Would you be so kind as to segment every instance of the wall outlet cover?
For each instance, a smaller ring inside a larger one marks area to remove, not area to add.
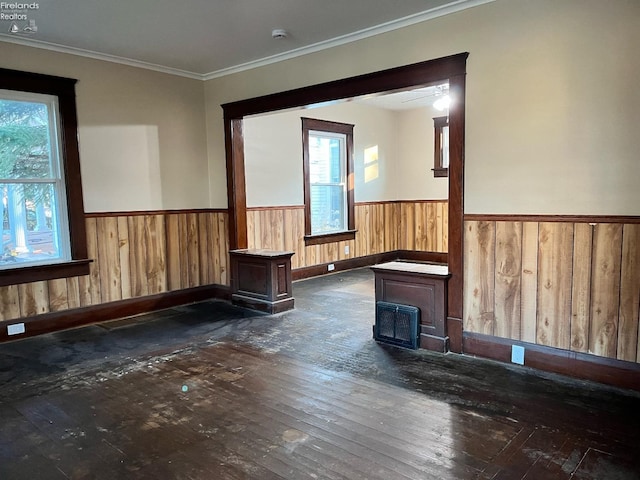
[[[523,365],[524,365],[525,348],[521,346],[516,345],[512,345],[512,349],[511,362],[516,364]]]
[[[19,324],[15,324],[7,325],[7,334],[10,335],[14,335],[21,334],[25,333],[25,324],[23,323],[17,323]]]

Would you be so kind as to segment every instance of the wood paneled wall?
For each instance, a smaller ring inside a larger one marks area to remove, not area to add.
[[[628,361],[640,362],[639,322],[640,298],[640,223],[584,223],[556,221],[465,221],[464,324],[464,330]]]
[[[203,285],[212,284],[228,285],[228,248],[227,213],[223,211],[203,210],[203,211],[87,215],[86,222],[89,258],[93,259],[89,276],[75,277],[0,287],[0,321],[65,310]]]
[[[357,231],[355,240],[335,242],[320,245],[304,246],[304,206],[249,208],[247,214],[248,248],[258,248],[293,251],[292,268],[299,268],[397,250],[415,250],[447,253],[448,212],[447,201],[392,201],[388,202],[360,203],[355,204],[355,224]],[[345,253],[345,246],[349,246],[349,253]]]

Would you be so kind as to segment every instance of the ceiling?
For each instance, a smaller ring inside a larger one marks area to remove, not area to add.
[[[449,94],[449,85],[447,81],[446,83],[391,93],[384,93],[355,98],[353,101],[375,107],[390,110],[401,111],[424,107],[431,107],[437,99]]]
[[[212,78],[356,40],[488,2],[492,0],[156,0],[152,2],[125,0],[41,0],[37,9],[17,11],[2,10],[4,14],[15,14],[15,27],[10,20],[0,20],[0,40],[45,48],[129,64],[201,79]],[[284,29],[289,33],[286,39],[272,39],[272,29]],[[24,26],[36,26],[37,31],[25,33]]]

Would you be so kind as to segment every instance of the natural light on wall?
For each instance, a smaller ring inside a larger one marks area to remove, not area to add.
[[[80,129],[83,182],[85,186],[85,209],[90,212],[111,211],[146,210],[158,209],[162,207],[162,172],[160,154],[160,143],[158,127],[154,125],[112,125],[108,126],[88,126]],[[112,194],[117,189],[118,195]]]
[[[378,144],[364,149],[364,160],[365,170],[364,168],[365,184],[376,179],[379,177],[378,154]]]

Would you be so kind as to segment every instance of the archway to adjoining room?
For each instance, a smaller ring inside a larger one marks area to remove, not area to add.
[[[248,116],[386,92],[414,89],[448,82],[450,94],[454,101],[449,108],[448,261],[450,276],[447,300],[448,309],[447,328],[451,351],[460,352],[462,348],[463,264],[463,188],[464,166],[465,98],[465,81],[467,52],[456,55],[311,86],[231,103],[223,105],[224,114],[229,218],[229,244],[231,249],[247,248],[247,207],[244,150],[243,119]]]

